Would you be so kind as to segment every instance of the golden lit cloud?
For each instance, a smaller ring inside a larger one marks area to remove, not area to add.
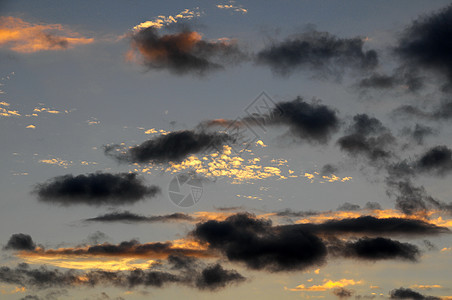
[[[309,287],[307,287],[302,284],[294,288],[288,290],[293,291],[324,291],[332,289],[344,287],[349,286],[358,285],[363,283],[363,281],[356,281],[352,279],[341,279],[338,281],[334,281],[325,279],[323,284],[319,285],[313,285]]]
[[[28,129],[34,129],[37,127],[34,125],[29,125],[25,127]]]
[[[229,1],[229,4],[219,4],[215,6],[220,9],[231,10],[235,12],[239,12],[240,13],[245,14],[249,11],[246,9],[242,7],[244,6],[240,5],[235,5],[235,1]]]
[[[201,11],[200,13],[199,8],[196,8],[192,10],[186,9],[177,14],[173,16],[164,16],[162,15],[158,16],[152,20],[143,22],[133,28],[134,31],[138,31],[142,29],[151,27],[156,28],[160,28],[166,26],[170,24],[176,23],[181,20],[189,20],[201,16]]]
[[[38,162],[44,164],[53,165],[65,168],[67,168],[73,165],[74,165],[74,161],[64,160],[60,158],[55,157],[53,158],[40,159]],[[81,165],[86,166],[93,165],[97,165],[97,163],[96,162],[84,161],[79,161],[78,163]]]
[[[290,169],[288,165],[288,161],[284,159],[272,159],[267,156],[257,157],[250,149],[242,149],[237,153],[233,151],[231,146],[224,145],[221,153],[214,153],[202,156],[192,155],[188,157],[179,163],[171,162],[167,165],[155,165],[151,164],[144,166],[141,164],[134,164],[135,168],[130,171],[151,174],[153,170],[169,172],[173,174],[177,173],[190,171],[203,177],[210,178],[230,178],[232,184],[248,183],[252,181],[273,178],[281,180],[291,178],[300,178],[307,177]],[[328,182],[346,182],[350,180],[345,177],[338,180],[331,180]],[[152,129],[149,133],[154,133],[158,130]]]
[[[21,115],[18,111],[9,109],[10,105],[9,103],[2,101],[0,103],[0,116],[6,117],[17,116],[21,116]]]
[[[329,176],[320,175],[320,173],[319,172],[315,172],[311,173],[305,172],[303,176],[304,177],[308,179],[311,183],[315,182],[316,180],[321,183],[330,182],[345,182],[350,181],[354,178],[348,176],[346,177],[339,177],[334,174],[332,174]]]
[[[34,24],[24,21],[19,18],[8,16],[10,17],[0,17],[0,46],[4,46],[7,47],[13,51],[23,53],[31,53],[40,51],[55,50],[63,50],[72,48],[77,45],[89,44],[93,42],[94,38],[89,38],[81,37],[80,34],[71,31],[65,28],[60,24]]]
[[[43,159],[39,160],[40,163],[54,165],[60,166],[64,168],[66,168],[72,165],[74,163],[71,161],[63,160],[59,158],[51,158],[49,159]]]
[[[7,290],[3,288],[0,289],[0,293],[4,295],[10,295],[19,293],[23,293],[26,292],[26,288],[24,287],[15,287],[15,288]]]
[[[418,289],[423,289],[427,290],[435,288],[442,288],[442,286],[440,285],[435,284],[431,285],[422,285],[416,284],[414,285],[413,285],[409,288]]]
[[[160,243],[158,242],[141,244],[135,241],[121,243],[117,245],[113,244],[102,244],[91,246],[68,248],[49,249],[47,250],[39,247],[32,251],[19,251],[16,255],[29,264],[46,264],[64,268],[79,269],[86,269],[121,270],[128,270],[136,268],[147,268],[154,263],[158,259],[165,259],[171,255],[182,255],[203,258],[215,257],[215,255],[208,251],[207,246],[191,240],[185,239],[180,239],[175,241]]]

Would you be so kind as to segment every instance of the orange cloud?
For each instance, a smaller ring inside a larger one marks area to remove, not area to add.
[[[154,45],[150,46],[140,42],[132,41],[132,48],[126,55],[126,60],[131,61],[137,61],[138,59],[136,55],[137,52],[141,54],[145,61],[154,62],[166,61],[170,60],[171,52],[167,45],[170,44],[174,48],[181,53],[189,53],[202,39],[201,35],[197,32],[184,32],[176,34],[171,34],[160,37],[159,43],[155,43]]]
[[[345,287],[351,285],[356,285],[361,284],[364,282],[362,281],[356,281],[352,279],[341,279],[338,281],[327,280],[325,279],[323,284],[321,285],[314,285],[309,287],[305,287],[303,284],[299,285],[295,288],[289,289],[291,291],[324,291],[332,289],[337,288]]]
[[[120,244],[102,244],[82,247],[50,249],[46,250],[39,247],[32,251],[20,251],[16,255],[30,264],[45,264],[65,268],[86,270],[87,269],[98,269],[114,271],[125,270],[129,270],[137,268],[146,269],[158,259],[165,259],[171,255],[181,255],[202,258],[216,257],[207,250],[207,245],[202,245],[195,241],[184,239],[180,239],[170,242],[166,242],[162,243],[158,242],[141,244],[136,241],[124,242]]]
[[[424,289],[429,290],[435,288],[442,288],[442,286],[440,285],[435,284],[431,285],[424,285],[414,284],[416,285],[412,285],[411,288],[418,289]]]
[[[71,48],[77,45],[89,44],[93,42],[94,38],[88,38],[82,37],[77,33],[71,31],[65,28],[60,24],[34,24],[26,22],[19,18],[11,17],[0,17],[0,46],[8,47],[10,49],[16,52],[25,53],[32,53],[40,51],[53,50],[63,50]]]

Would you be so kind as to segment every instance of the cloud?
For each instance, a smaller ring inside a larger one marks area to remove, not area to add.
[[[202,242],[208,243],[210,249],[218,250],[224,254],[230,261],[241,262],[251,269],[275,271],[286,271],[301,270],[313,266],[321,265],[325,260],[327,252],[326,248],[321,239],[310,233],[290,228],[282,228],[278,230],[273,228],[270,220],[255,219],[251,214],[236,214],[223,221],[217,221],[213,220],[198,224],[191,234],[197,239]]]
[[[353,292],[353,291],[346,289],[342,287],[334,289],[332,293],[336,296],[341,299],[350,298],[352,296]]]
[[[430,300],[440,300],[440,298],[438,297],[430,296],[426,296],[415,291],[411,289],[407,288],[400,287],[400,288],[392,290],[390,293],[390,299],[409,299]]]
[[[452,5],[450,5],[430,15],[423,15],[413,22],[402,34],[395,49],[395,53],[400,57],[405,64],[417,69],[426,69],[442,75],[447,79],[449,84],[452,84],[452,47],[449,40],[452,35],[452,28],[451,24],[452,16]]]
[[[346,202],[342,204],[336,209],[339,211],[356,211],[361,209],[360,205],[354,204],[347,202]]]
[[[152,216],[145,216],[137,214],[132,213],[128,211],[117,211],[115,212],[109,213],[92,218],[86,219],[83,221],[90,222],[121,222],[132,223],[145,222],[149,223],[158,222],[164,222],[193,221],[196,219],[188,214],[182,213],[176,213],[164,215]]]
[[[22,115],[18,112],[19,111],[9,109],[10,105],[9,103],[2,101],[0,103],[0,116],[3,117],[9,117],[13,116],[17,117]]]
[[[172,242],[139,243],[136,239],[130,241],[124,241],[118,244],[114,244],[106,243],[82,247],[51,249],[46,250],[39,248],[26,252],[21,252],[19,256],[26,258],[40,258],[45,257],[49,258],[53,257],[58,258],[63,256],[67,257],[71,256],[78,257],[122,257],[158,259],[162,258],[166,258],[170,255],[182,255],[198,257],[209,257],[211,256],[205,248],[198,246],[194,249],[190,244],[186,245],[178,245]]]
[[[139,145],[130,148],[124,153],[117,152],[119,146],[104,146],[105,154],[114,158],[120,161],[143,163],[151,162],[154,163],[168,162],[173,161],[177,162],[182,160],[191,154],[195,154],[204,151],[215,151],[215,149],[221,149],[222,145],[235,141],[233,137],[224,133],[216,133],[198,132],[187,130],[168,133],[164,135],[160,135],[152,139],[146,141]]]
[[[424,81],[425,79],[421,76],[409,66],[402,66],[394,70],[392,75],[381,74],[377,72],[371,74],[370,76],[359,81],[355,86],[361,89],[369,89],[388,90],[398,88],[408,91],[413,92],[419,91],[420,89],[424,87]]]
[[[370,76],[370,77],[362,79],[357,85],[361,88],[368,88],[387,89],[392,88],[397,84],[395,83],[399,83],[397,79],[392,76],[385,75],[383,74],[375,73]]]
[[[428,110],[421,109],[415,106],[411,105],[403,105],[397,108],[393,111],[393,115],[397,117],[401,115],[405,115],[410,117],[428,119],[426,120],[436,121],[447,120],[452,118],[452,98],[449,92],[438,104],[436,104]]]
[[[325,176],[330,176],[338,172],[339,170],[337,166],[330,164],[325,164],[322,168],[320,172],[320,175]]]
[[[196,285],[199,289],[203,289],[216,290],[222,288],[231,283],[236,283],[244,281],[245,279],[243,276],[234,270],[226,270],[219,264],[215,264],[204,269],[198,277],[196,281]]]
[[[387,128],[377,119],[373,117],[370,117],[366,114],[358,114],[353,117],[353,122],[347,130],[348,134],[340,138],[337,142],[342,150],[353,156],[361,155],[367,158],[369,162],[374,164],[378,162],[384,161],[391,157],[392,153],[390,147],[395,143],[395,139]]]
[[[325,105],[318,103],[308,103],[299,97],[292,101],[278,103],[272,113],[268,116],[264,116],[266,124],[275,125],[285,125],[289,126],[290,132],[294,135],[299,137],[309,142],[326,143],[332,134],[337,131],[340,125],[339,123],[339,119],[335,110]],[[252,118],[257,118],[260,116],[252,116]]]
[[[60,204],[66,206],[80,204],[84,204],[98,206],[107,204],[110,205],[117,205],[132,204],[147,197],[152,197],[159,193],[161,189],[156,186],[148,186],[144,185],[142,180],[134,173],[120,173],[116,174],[104,173],[89,173],[91,174],[74,176],[70,174],[52,178],[44,183],[37,184],[33,192],[37,195],[39,200],[44,202]]]
[[[342,255],[346,257],[351,258],[370,260],[399,259],[413,261],[413,262],[417,261],[420,255],[420,251],[418,247],[414,245],[380,237],[375,238],[361,238],[353,242],[346,242],[342,250]]]
[[[273,272],[301,270],[325,263],[328,251],[332,256],[336,256],[369,260],[398,259],[416,261],[420,253],[419,249],[415,246],[407,243],[403,243],[382,237],[372,238],[363,237],[355,241],[342,242],[335,240],[330,240],[332,236],[346,236],[351,234],[366,235],[430,235],[450,232],[447,228],[436,226],[420,220],[399,218],[390,218],[380,219],[368,216],[351,219],[332,220],[317,224],[313,223],[273,226],[270,220],[255,218],[252,214],[238,213],[220,221],[212,220],[202,223],[198,223],[190,235],[213,251],[217,251],[224,255],[229,261],[243,263],[250,269],[265,270]],[[321,240],[320,235],[327,236],[328,240]]]
[[[415,186],[410,179],[397,178],[397,172],[389,176],[386,180],[387,188],[387,194],[391,196],[395,196],[396,204],[396,208],[401,210],[404,213],[408,215],[419,214],[425,214],[429,209],[434,208],[443,211],[452,212],[452,204],[445,203],[434,198],[428,194],[423,186]],[[405,176],[404,172],[408,173],[412,171],[403,171],[404,165],[398,169],[403,169],[398,173]]]
[[[179,75],[190,73],[204,76],[207,72],[224,68],[224,65],[231,65],[243,60],[246,56],[239,48],[235,40],[225,39],[212,40],[208,41],[202,40],[201,34],[197,32],[188,30],[173,34],[160,35],[158,31],[152,27],[148,27],[135,32],[131,35],[131,48],[126,56],[129,61],[134,61],[142,64],[150,70],[166,70]]]
[[[298,97],[291,101],[277,103],[274,107],[270,107],[269,103],[265,103],[266,107],[260,107],[259,113],[252,113],[248,116],[235,121],[221,119],[205,121],[199,125],[200,128],[219,126],[234,130],[241,127],[248,126],[259,126],[263,127],[270,126],[279,126],[284,125],[289,127],[290,133],[294,136],[298,137],[305,141],[313,143],[325,143],[329,140],[330,136],[338,130],[340,125],[336,110],[329,107],[316,101],[309,103]]]
[[[431,148],[420,157],[416,165],[418,170],[424,172],[428,172],[433,173],[437,175],[444,175],[452,171],[452,150],[445,146],[436,146]]]
[[[81,272],[72,270],[64,271],[42,267],[36,269],[32,269],[26,264],[20,264],[17,268],[0,267],[0,282],[10,284],[14,284],[37,289],[58,288],[77,287],[84,286],[88,287],[107,286],[112,286],[126,289],[130,289],[138,286],[149,287],[162,287],[168,284],[179,284],[204,290],[209,290],[214,291],[233,283],[240,283],[246,279],[234,270],[225,270],[219,265],[210,265],[204,268],[190,272],[181,272],[175,273],[157,270],[147,270],[137,269],[130,271],[113,271],[94,270],[85,272]]]
[[[357,285],[362,283],[362,281],[356,281],[352,279],[341,279],[337,281],[327,280],[325,279],[323,284],[321,285],[315,285],[308,287],[304,287],[306,286],[302,284],[294,288],[288,290],[295,291],[324,291],[332,289],[342,288],[346,286],[353,285]]]
[[[340,76],[346,70],[353,70],[366,71],[374,69],[378,64],[378,58],[377,54],[374,50],[364,51],[364,42],[362,38],[339,38],[327,32],[321,32],[311,29],[299,35],[289,38],[282,42],[274,43],[257,53],[256,60],[258,64],[269,66],[273,72],[279,75],[289,75],[298,70],[306,69],[327,76],[331,75]]]
[[[190,20],[196,17],[200,17],[201,13],[198,8],[192,10],[188,9],[185,9],[176,15],[172,16],[171,15],[166,17],[164,16],[159,16],[155,18],[151,21],[146,21],[141,23],[133,28],[134,31],[138,31],[143,29],[152,27],[153,28],[161,28],[167,26],[171,24],[177,23],[182,20]]]
[[[30,235],[25,234],[21,233],[17,233],[19,234],[13,234],[10,238],[7,244],[4,248],[4,249],[9,250],[34,250],[36,247],[36,245],[33,241]]]
[[[431,127],[416,123],[414,127],[414,128],[405,127],[402,131],[403,136],[408,136],[408,137],[419,145],[423,145],[425,137],[432,135],[435,135],[437,132],[433,129]]]
[[[390,217],[388,218],[378,218],[370,216],[361,216],[356,218],[336,219],[326,221],[322,223],[305,223],[290,225],[283,225],[286,227],[291,227],[317,234],[351,234],[376,235],[432,235],[451,232],[447,228],[434,225],[425,221],[416,219]]]
[[[40,51],[57,50],[63,50],[72,48],[78,45],[89,44],[94,42],[94,38],[86,38],[77,33],[70,30],[59,24],[34,24],[26,22],[19,18],[9,16],[7,17],[0,17],[0,47],[6,47],[13,51],[23,53],[31,53]]]
[[[241,14],[245,14],[249,11],[246,9],[242,7],[244,6],[240,5],[234,5],[235,1],[229,1],[229,4],[220,4],[216,5],[217,8],[227,10],[231,10],[234,12],[243,13]]]

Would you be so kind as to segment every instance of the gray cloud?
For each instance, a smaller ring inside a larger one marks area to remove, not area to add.
[[[65,206],[83,204],[98,206],[103,205],[117,205],[132,204],[147,197],[153,197],[160,192],[160,188],[156,186],[146,186],[140,178],[134,173],[120,173],[116,174],[104,173],[90,173],[90,174],[74,176],[70,174],[52,178],[44,183],[37,184],[32,193],[37,195],[39,200],[43,202],[59,204]]]
[[[16,234],[13,234],[8,241],[4,249],[9,250],[34,250],[36,247],[36,245],[32,239],[30,235],[20,233]]]
[[[339,38],[327,32],[321,32],[311,29],[299,35],[289,38],[282,42],[271,44],[256,54],[256,60],[258,64],[269,66],[274,73],[281,75],[288,75],[298,70],[309,70],[322,75],[340,77],[345,70],[353,70],[366,71],[374,69],[378,64],[378,58],[377,53],[373,50],[364,51],[364,43],[363,39],[359,37],[351,38]]]
[[[86,219],[83,221],[90,222],[121,222],[132,223],[147,222],[145,223],[162,222],[193,221],[196,219],[189,215],[182,213],[176,213],[164,215],[152,216],[145,216],[129,212],[130,211],[117,211],[115,212],[109,213],[92,218]]]
[[[121,148],[117,146],[105,146],[104,149],[106,155],[121,161],[133,163],[159,163],[173,161],[180,161],[190,155],[205,151],[214,151],[221,148],[221,146],[234,141],[234,137],[224,133],[216,133],[198,132],[188,130],[172,132],[165,135],[161,135],[142,143],[127,150],[125,154],[117,151]]]

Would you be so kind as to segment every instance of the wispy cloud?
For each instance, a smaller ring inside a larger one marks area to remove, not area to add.
[[[229,10],[233,11],[233,12],[245,14],[249,11],[246,9],[241,5],[239,5],[235,4],[235,1],[228,1],[228,3],[226,4],[217,4],[216,7],[220,9]]]
[[[74,32],[60,24],[33,24],[25,21],[19,18],[9,16],[7,17],[0,17],[0,46],[6,47],[13,51],[23,53],[32,53],[40,51],[57,50],[63,50],[72,48],[78,45],[90,44],[94,42],[93,38],[82,37],[79,33]]]

